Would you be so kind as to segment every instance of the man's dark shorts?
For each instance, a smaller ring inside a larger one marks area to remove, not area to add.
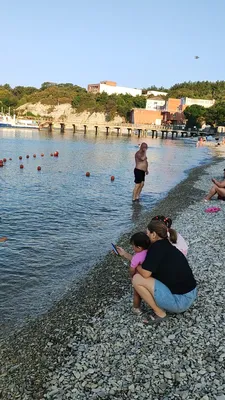
[[[135,168],[134,171],[135,180],[133,181],[137,184],[139,184],[145,181],[145,172],[142,170]]]

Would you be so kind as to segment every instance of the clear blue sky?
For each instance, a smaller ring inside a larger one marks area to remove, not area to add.
[[[110,0],[40,0],[36,1],[26,0],[12,0],[8,3],[3,1],[1,9],[0,84],[8,83],[12,86],[26,85],[39,87],[44,81],[63,82],[70,82],[86,87],[88,83],[96,83],[102,80],[115,80],[118,85],[141,88],[152,85],[169,87],[176,82],[202,80],[225,80],[225,0]],[[198,60],[193,59],[195,55],[200,56]]]

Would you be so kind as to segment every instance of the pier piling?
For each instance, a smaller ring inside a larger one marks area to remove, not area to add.
[[[65,129],[65,124],[64,123],[60,123],[60,132],[63,133],[64,133]]]

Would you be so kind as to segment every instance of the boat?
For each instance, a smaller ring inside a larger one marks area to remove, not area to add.
[[[11,115],[7,114],[0,113],[0,128],[9,128],[28,129],[39,129],[39,125],[38,124],[35,120],[25,119],[17,119],[15,115],[12,117]]]

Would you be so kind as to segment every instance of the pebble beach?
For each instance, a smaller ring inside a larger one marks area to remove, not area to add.
[[[134,231],[145,229],[152,216],[159,214],[170,216],[173,220],[173,226],[185,239],[189,244],[188,259],[198,283],[198,299],[190,310],[180,315],[169,315],[168,319],[157,325],[145,324],[142,317],[138,317],[132,314],[132,290],[128,275],[128,267],[116,256],[109,254],[99,262],[75,290],[72,284],[66,296],[44,315],[29,323],[21,330],[1,342],[1,363],[0,396],[3,400],[43,400],[48,399],[57,400],[132,399],[161,400],[178,399],[225,400],[225,295],[224,236],[225,202],[214,200],[204,203],[203,199],[211,185],[211,177],[222,179],[225,162],[215,158],[210,164],[193,169],[186,180],[177,185],[153,210],[142,217]],[[129,251],[129,239],[132,232],[126,232],[120,239],[119,244]],[[218,206],[221,210],[215,213],[208,213],[204,210],[211,206]],[[144,314],[150,311],[143,305]]]

